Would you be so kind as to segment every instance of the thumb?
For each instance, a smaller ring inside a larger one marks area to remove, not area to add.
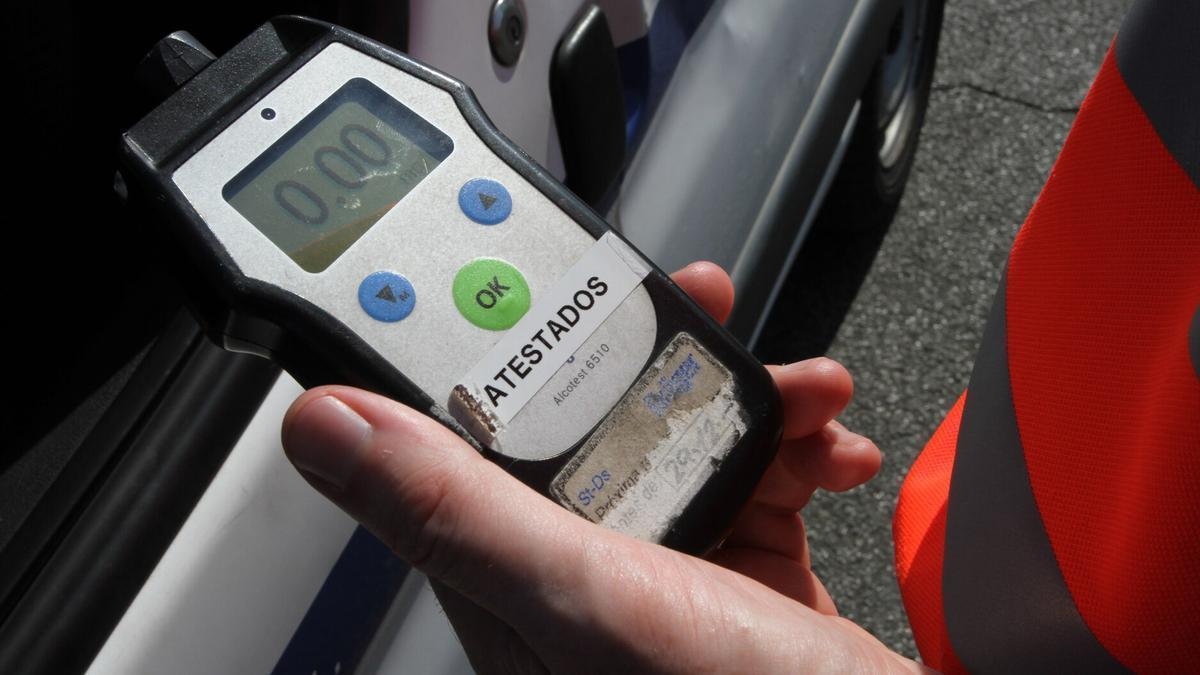
[[[580,539],[608,534],[565,511],[511,477],[446,428],[406,406],[377,395],[347,387],[321,387],[305,393],[290,408],[283,422],[283,445],[290,460],[313,486],[349,513],[416,568],[453,589],[503,619],[518,623],[546,613],[541,588],[561,598],[563,589],[575,588],[581,561],[568,559],[577,554]]]
[[[498,631],[467,643],[499,657],[473,663],[543,665],[552,672],[599,669],[615,672],[726,672],[735,661],[746,672],[776,672],[809,662],[829,668],[828,653],[858,658],[867,644],[874,650],[879,643],[848,634],[844,628],[756,582],[714,565],[612,532],[569,513],[512,478],[447,429],[406,406],[357,389],[325,386],[302,394],[288,411],[283,424],[283,443],[290,459],[313,485],[375,533],[401,557],[500,621],[501,627],[467,605],[472,621],[463,622],[463,605],[453,598],[446,608],[460,616],[456,626],[471,631]]]

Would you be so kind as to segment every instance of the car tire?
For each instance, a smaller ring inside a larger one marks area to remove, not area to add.
[[[827,196],[817,227],[860,233],[874,232],[887,228],[903,195],[915,158],[932,84],[945,0],[903,0],[889,31],[888,39],[861,97],[858,117],[841,166]]]

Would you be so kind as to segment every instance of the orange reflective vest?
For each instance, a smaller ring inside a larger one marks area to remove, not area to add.
[[[1138,1],[1126,18],[1096,78],[1041,195],[1015,240],[968,388],[909,471],[893,525],[899,583],[917,643],[925,663],[948,672],[1185,672],[1200,669],[1200,3],[1193,0]]]

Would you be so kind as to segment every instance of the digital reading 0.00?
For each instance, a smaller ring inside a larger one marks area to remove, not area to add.
[[[230,181],[222,192],[228,202],[307,272],[321,272],[329,266],[444,159],[453,147],[449,138],[365,80],[355,79],[346,84]]]

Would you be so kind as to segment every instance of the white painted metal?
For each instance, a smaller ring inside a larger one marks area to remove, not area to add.
[[[305,483],[286,460],[279,442],[279,421],[284,410],[302,390],[292,379],[282,376],[89,668],[91,674],[154,674],[267,673],[274,666],[357,524]]]

